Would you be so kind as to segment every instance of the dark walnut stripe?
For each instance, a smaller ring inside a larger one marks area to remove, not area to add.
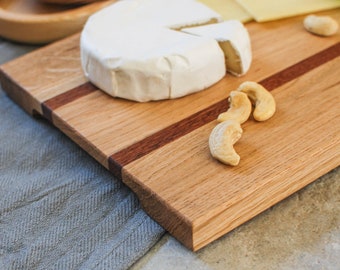
[[[223,100],[205,109],[194,114],[189,117],[182,120],[161,130],[142,140],[114,154],[109,157],[109,167],[110,171],[114,173],[117,177],[121,177],[121,168],[126,165],[133,161],[138,159],[151,152],[185,135],[202,126],[206,123],[210,122],[216,119],[216,116],[220,113],[224,111],[228,108],[228,100]]]
[[[275,89],[284,84],[296,78],[297,78],[311,70],[339,56],[340,56],[340,43],[338,43],[318,53],[295,64],[259,82],[259,83],[263,85],[266,89],[271,90]]]
[[[58,108],[69,103],[89,94],[95,91],[96,91],[100,90],[90,82],[87,82],[83,84],[70,90],[50,99],[44,102],[42,105],[43,116],[47,119],[52,122],[52,112]]]
[[[114,154],[109,157],[109,169],[117,177],[121,178],[121,171],[123,167],[132,162],[165,145],[216,119],[219,113],[225,111],[228,106],[227,100],[222,100],[201,111],[194,114],[148,137]],[[263,86],[270,91],[275,89],[284,84],[299,77],[317,67],[339,56],[340,48],[340,42],[330,47],[277,73],[259,82]]]

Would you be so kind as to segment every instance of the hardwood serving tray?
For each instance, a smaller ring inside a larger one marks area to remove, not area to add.
[[[79,34],[70,37],[42,48],[5,64],[0,67],[0,79],[3,88],[13,100],[29,113],[42,115],[80,146],[136,193],[147,213],[187,247],[193,250],[197,250],[230,231],[340,165],[340,125],[339,121],[340,67],[340,34],[325,39],[304,31],[302,24],[303,16],[260,24],[253,22],[245,24],[252,39],[253,61],[250,71],[240,79],[227,74],[221,81],[204,91],[180,99],[143,103],[138,103],[110,97],[89,83],[84,76],[80,66],[79,43]],[[277,102],[277,112],[269,121],[259,123],[251,119],[242,125],[244,132],[242,137],[235,147],[241,158],[240,165],[233,167],[224,165],[211,158],[208,147],[208,137],[216,122],[217,115],[227,109],[229,92],[237,88],[239,84],[247,80],[259,82],[272,92]],[[340,21],[340,9],[321,13],[328,14]]]

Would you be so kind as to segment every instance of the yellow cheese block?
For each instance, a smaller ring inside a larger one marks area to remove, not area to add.
[[[340,0],[285,0],[281,1],[265,0],[236,0],[246,11],[253,16],[256,21],[261,22],[274,20],[281,19],[287,17],[305,14],[340,7]]]
[[[222,16],[224,20],[229,20],[233,19],[238,20],[244,23],[249,21],[252,20],[252,16],[242,7],[234,0],[198,0],[218,13]]]

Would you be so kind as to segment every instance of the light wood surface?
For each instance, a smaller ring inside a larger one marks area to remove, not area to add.
[[[114,174],[122,179],[138,196],[146,211],[188,248],[197,250],[305,186],[340,164],[339,82],[340,54],[339,34],[329,38],[322,38],[306,32],[302,25],[303,16],[262,24],[253,22],[246,24],[251,36],[254,60],[250,70],[246,76],[238,78],[229,75],[207,90],[180,99],[145,103],[138,103],[110,97],[86,81],[80,67],[78,34],[38,50],[1,66],[0,78],[4,89],[13,99],[29,113],[43,115]],[[216,122],[217,115],[228,108],[227,98],[229,93],[245,80],[251,80],[259,82],[272,91],[278,105],[277,113],[268,122],[258,123],[251,119],[243,125],[244,134],[235,147],[242,159],[238,167],[229,167],[211,159],[208,148],[208,137]],[[331,15],[340,22],[340,9],[321,13]]]

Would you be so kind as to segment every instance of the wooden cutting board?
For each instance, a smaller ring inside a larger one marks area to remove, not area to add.
[[[340,69],[340,34],[325,39],[304,31],[302,24],[303,16],[288,19],[262,24],[253,22],[246,25],[251,36],[253,51],[253,64],[246,76],[238,78],[229,75],[207,90],[180,99],[145,103],[138,103],[110,97],[89,83],[82,73],[80,63],[78,34],[40,49],[1,66],[0,78],[4,91],[30,114],[44,116],[132,189],[137,195],[148,214],[186,246],[194,251],[199,249],[320,177],[340,164],[340,125],[339,121]],[[208,147],[208,137],[216,122],[217,115],[227,109],[229,92],[246,80],[257,81],[273,92],[278,108],[273,118],[261,123],[250,119],[243,126],[244,134],[235,147],[241,158],[241,163],[236,167],[228,167],[211,158]],[[340,22],[340,9],[321,13],[331,15]]]

